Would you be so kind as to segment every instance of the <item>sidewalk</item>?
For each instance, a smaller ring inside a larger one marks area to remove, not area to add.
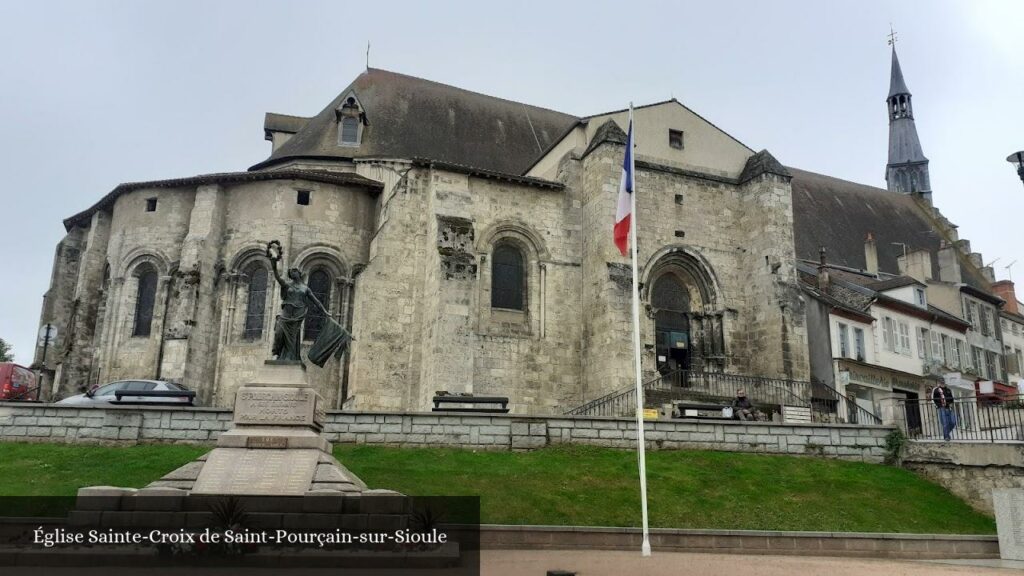
[[[1021,569],[983,567],[979,564],[996,564],[1000,561],[974,561],[966,565],[953,565],[945,563],[899,560],[784,556],[731,555],[661,552],[655,551],[650,558],[642,558],[638,550],[634,552],[587,550],[489,550],[482,552],[481,576],[544,576],[548,570],[566,570],[584,576],[619,576],[623,575],[650,576],[676,576],[682,574],[689,576],[867,576],[938,576],[955,575],[972,576],[1021,575]]]

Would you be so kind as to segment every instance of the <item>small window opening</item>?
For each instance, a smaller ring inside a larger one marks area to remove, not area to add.
[[[671,148],[682,150],[684,147],[683,131],[669,129],[669,143]]]
[[[297,190],[297,205],[308,206],[310,203],[310,191],[306,190]]]
[[[675,194],[675,203],[679,205],[683,205],[684,199],[682,194]]]
[[[681,230],[675,230],[674,234],[676,238],[681,238],[685,237],[685,231]]]
[[[157,198],[153,197],[155,198],[150,198],[146,199],[146,212],[155,212],[157,205]]]

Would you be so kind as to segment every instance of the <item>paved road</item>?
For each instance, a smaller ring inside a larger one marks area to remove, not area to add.
[[[546,550],[542,551],[483,551],[481,576],[544,576],[548,570],[559,569],[576,572],[581,576],[789,576],[949,576],[957,575],[970,576],[1022,575],[1019,569],[981,567],[975,565],[954,565],[898,560],[810,557],[701,554],[693,553],[655,553],[649,558],[640,557],[639,552]]]

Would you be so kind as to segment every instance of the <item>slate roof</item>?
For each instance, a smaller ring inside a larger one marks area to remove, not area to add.
[[[605,142],[609,142],[622,145],[624,146],[627,142],[628,136],[618,125],[614,120],[609,119],[597,129],[582,157],[586,157],[596,148],[601,144]]]
[[[926,285],[913,278],[908,276],[898,276],[893,278],[884,280],[877,281],[866,284],[866,287],[879,292],[883,292],[889,290],[903,287],[913,285],[925,286]]]
[[[893,48],[892,53],[891,75],[890,82],[890,88],[888,96],[890,98],[895,95],[904,94],[910,94],[910,92],[906,85],[895,48]]]
[[[510,174],[523,174],[537,157],[580,119],[572,115],[481,94],[436,82],[383,70],[371,68],[360,75],[320,112],[310,120],[266,160],[249,169],[255,170],[292,158],[422,158]],[[363,107],[367,123],[364,127],[360,147],[338,146],[335,110],[352,93]]]
[[[790,167],[792,191],[795,247],[798,258],[816,261],[821,247],[826,247],[829,263],[860,269],[865,269],[864,240],[869,232],[876,238],[879,269],[890,274],[898,274],[897,257],[903,254],[903,246],[892,243],[905,243],[907,251],[928,250],[932,255],[934,276],[937,276],[937,252],[941,245],[942,237],[911,196]]]
[[[817,266],[804,262],[799,262],[797,266],[803,289],[816,298],[834,307],[867,315],[872,304],[876,303],[882,306],[899,310],[908,314],[929,319],[934,322],[939,322],[954,329],[965,330],[971,326],[958,317],[930,304],[924,309],[912,303],[890,297],[879,291],[899,285],[920,284],[913,278],[902,276],[887,279],[880,282],[874,276],[829,268],[830,283],[828,292],[824,293],[816,288]]]
[[[295,133],[302,129],[310,119],[310,118],[268,112],[265,114],[264,127],[265,132],[276,132]]]
[[[773,174],[788,178],[793,175],[771,154],[765,149],[762,150],[749,157],[739,178],[739,183],[742,184],[756,177],[766,173]]]

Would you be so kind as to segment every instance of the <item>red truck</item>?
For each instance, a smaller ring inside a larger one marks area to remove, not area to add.
[[[10,362],[0,363],[0,400],[9,401],[39,401],[39,388],[36,374],[27,368]]]

